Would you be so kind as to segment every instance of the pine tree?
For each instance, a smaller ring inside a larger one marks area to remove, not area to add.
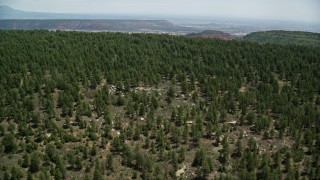
[[[11,133],[6,134],[3,138],[2,141],[3,142],[1,142],[4,148],[4,152],[8,154],[11,153],[15,153],[18,148],[17,143],[16,145],[16,140],[13,134]]]
[[[197,152],[196,151],[195,157],[193,161],[192,166],[197,167],[202,165],[205,160],[205,155],[204,150],[200,148]]]
[[[80,171],[82,168],[82,159],[78,156],[76,156],[75,163],[75,170]]]
[[[185,155],[186,157],[185,153],[186,155],[185,148],[181,147],[178,152],[178,159],[179,163],[182,163],[185,159]]]
[[[30,157],[28,153],[25,153],[23,156],[23,158],[21,166],[24,168],[25,168],[29,167],[30,163]]]
[[[108,154],[106,161],[106,169],[110,171],[111,172],[113,172],[114,171],[113,158],[112,154]]]
[[[103,178],[102,172],[101,171],[101,167],[99,161],[96,161],[95,167],[93,175],[93,180],[102,180]]]
[[[34,152],[31,156],[30,164],[29,168],[30,172],[35,173],[39,171],[41,166],[41,161],[39,155],[39,153],[38,152]]]

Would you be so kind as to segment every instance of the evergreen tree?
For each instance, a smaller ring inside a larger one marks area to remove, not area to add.
[[[95,167],[93,175],[93,180],[102,180],[103,178],[102,172],[101,171],[101,167],[99,161],[96,161]]]
[[[113,158],[112,154],[108,154],[106,161],[106,169],[110,171],[111,172],[113,172],[114,171]]]
[[[30,161],[30,165],[29,168],[30,172],[35,173],[39,171],[41,166],[41,161],[40,156],[38,152],[33,152],[35,153],[32,153]]]
[[[2,139],[1,143],[4,148],[4,152],[7,153],[15,153],[18,148],[17,143],[16,145],[16,140],[13,134],[11,133],[7,133]]]

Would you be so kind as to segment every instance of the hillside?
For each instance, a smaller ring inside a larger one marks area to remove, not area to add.
[[[320,53],[319,48],[298,46],[260,45],[254,43],[238,41],[224,41],[212,39],[153,34],[96,33],[35,30],[31,31],[11,30],[0,30],[0,179],[92,179],[96,180],[111,179],[218,179],[320,179],[320,80]]]
[[[286,44],[297,45],[318,46],[320,46],[320,33],[303,32],[297,31],[267,31],[263,32],[254,32],[247,35],[242,38],[247,41],[257,42],[263,44],[270,43],[275,44],[288,45]]]
[[[234,38],[229,34],[224,32],[212,30],[207,30],[197,33],[192,33],[185,35],[188,37],[193,37],[210,38],[215,38],[217,39],[230,40]]]

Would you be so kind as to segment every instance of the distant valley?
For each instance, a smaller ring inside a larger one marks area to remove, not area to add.
[[[38,29],[61,30],[92,31],[106,31],[129,32],[156,33],[164,33],[178,35],[182,35],[194,33],[199,33],[208,30],[215,30],[227,33],[233,36],[239,37],[244,36],[253,32],[262,31],[278,30],[295,31],[304,31],[320,33],[320,24],[302,24],[290,22],[268,21],[260,21],[244,19],[212,18],[204,17],[162,16],[137,15],[123,14],[95,14],[77,14],[59,13],[31,12],[14,9],[7,6],[0,6],[0,29]]]

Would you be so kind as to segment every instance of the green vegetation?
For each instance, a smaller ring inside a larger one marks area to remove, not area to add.
[[[230,40],[235,38],[233,37],[228,33],[222,32],[223,31],[210,30],[206,30],[198,33],[192,33],[185,35],[188,37],[194,37],[211,38],[216,38],[226,40]]]
[[[320,48],[297,46],[281,46],[272,44],[260,45],[248,42],[214,40],[165,35],[141,34],[65,32],[57,31],[0,31],[0,179],[164,179],[202,179],[320,179],[320,73]]]
[[[264,32],[254,32],[247,35],[243,37],[244,40],[253,42],[257,42],[263,44],[269,43],[274,44],[288,45],[289,44],[293,45],[314,46],[320,46],[320,34],[318,33],[305,32],[293,31],[266,31]]]
[[[192,33],[187,35],[187,36],[198,35],[203,35],[218,34],[228,34],[221,31],[213,30],[206,30],[204,31],[203,31],[199,33]]]

